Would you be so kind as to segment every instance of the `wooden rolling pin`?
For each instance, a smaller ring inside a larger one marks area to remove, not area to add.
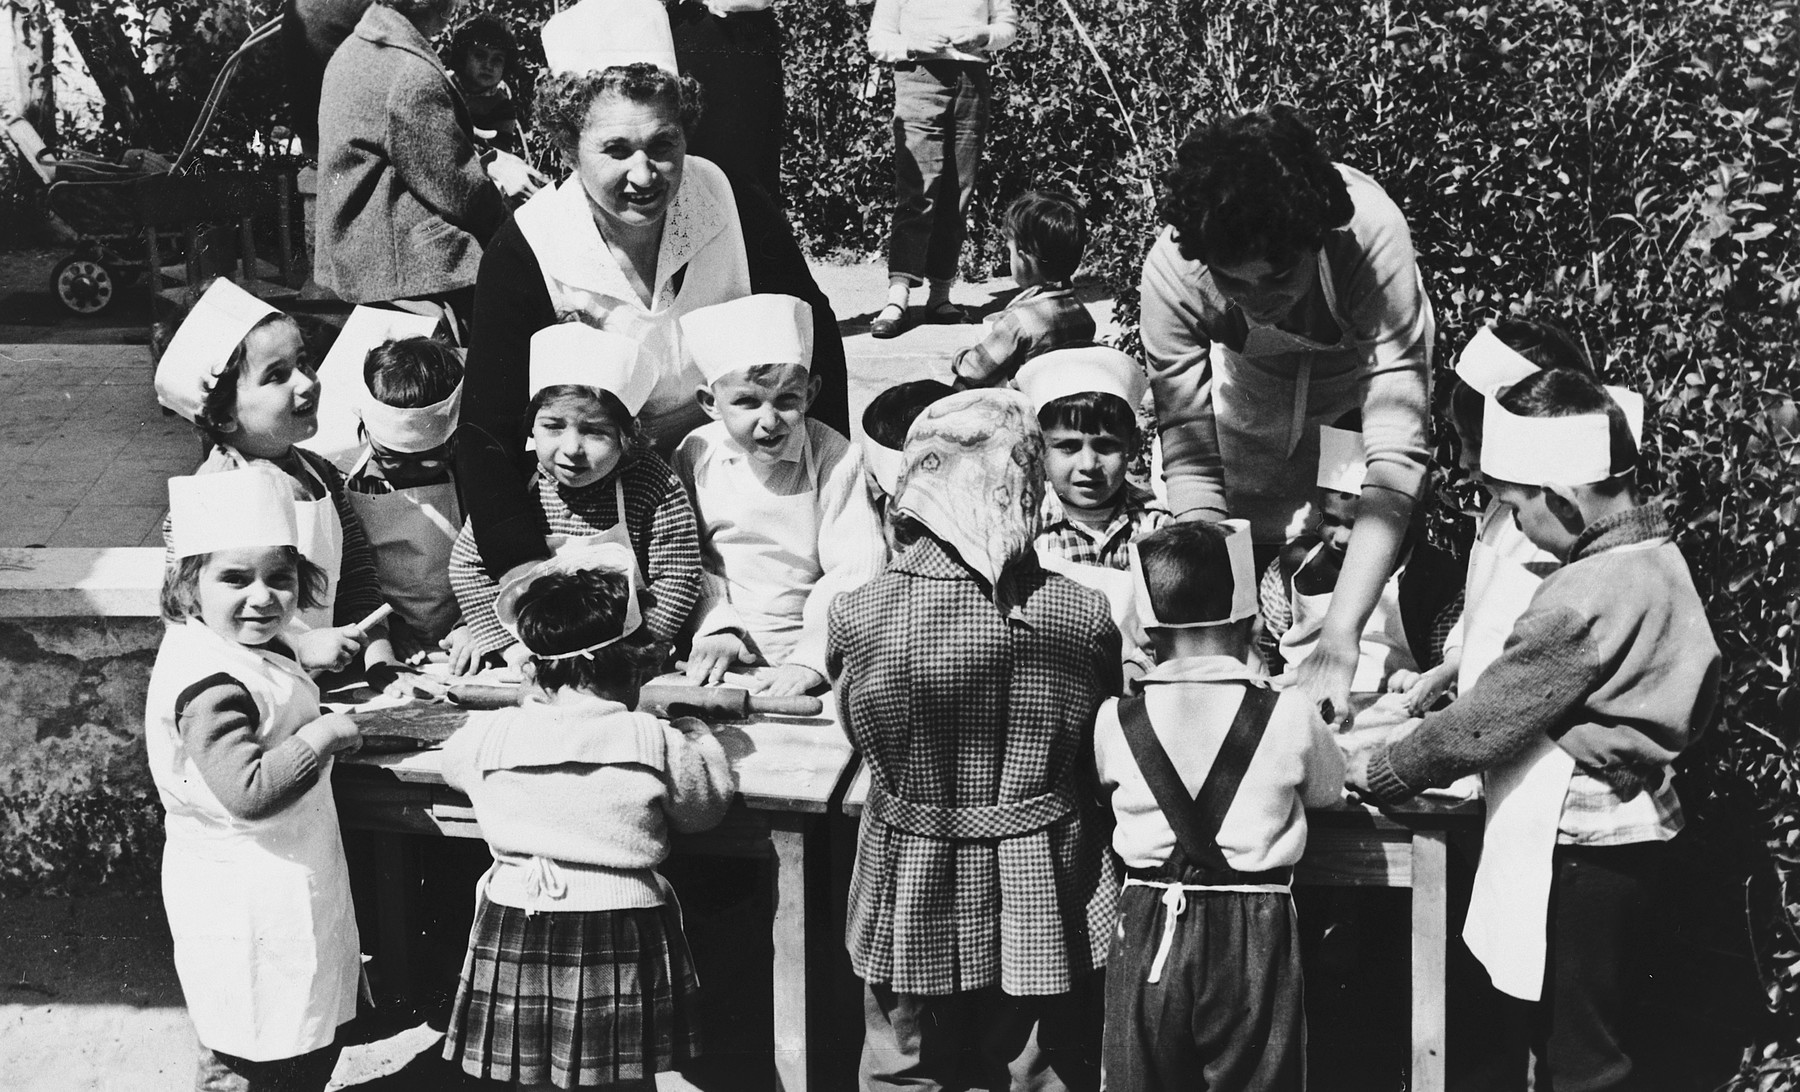
[[[821,715],[824,705],[819,698],[803,695],[772,697],[762,696],[737,687],[694,685],[652,682],[641,687],[637,710],[661,716],[690,715],[708,719],[726,719],[741,718],[757,713],[807,717]]]
[[[519,704],[525,687],[517,684],[506,685],[467,683],[460,683],[449,686],[448,697],[451,702],[466,709],[479,710],[489,710],[509,708]]]

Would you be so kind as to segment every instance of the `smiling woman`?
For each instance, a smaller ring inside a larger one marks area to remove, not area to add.
[[[1259,548],[1268,553],[1306,527],[1318,460],[1318,427],[1354,409],[1361,412],[1368,468],[1356,526],[1317,654],[1301,668],[1300,682],[1337,711],[1346,711],[1358,637],[1393,566],[1425,474],[1430,353],[1435,328],[1404,216],[1372,178],[1330,159],[1311,129],[1292,108],[1280,107],[1200,124],[1184,139],[1166,179],[1159,212],[1167,225],[1144,265],[1142,334],[1155,397],[1170,506],[1181,517],[1248,519]]]
[[[717,165],[687,154],[687,136],[701,112],[698,84],[678,75],[661,5],[588,5],[571,7],[545,25],[545,49],[553,74],[540,84],[537,115],[571,170],[564,182],[538,192],[495,237],[482,261],[467,372],[467,386],[456,459],[484,567],[495,576],[547,554],[522,484],[533,468],[527,441],[528,363],[531,334],[556,323],[575,321],[632,338],[655,371],[655,384],[638,417],[659,450],[667,452],[705,418],[693,399],[701,379],[682,337],[679,318],[697,309],[760,292],[797,296],[811,306],[814,335],[813,371],[822,388],[811,415],[847,432],[847,388],[841,337],[829,302],[817,286],[782,214],[759,188],[735,189]],[[635,34],[661,41],[660,49],[623,45]],[[623,7],[647,25],[620,30]]]

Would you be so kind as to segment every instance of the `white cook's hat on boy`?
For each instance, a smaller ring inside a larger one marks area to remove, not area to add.
[[[547,19],[541,31],[547,70],[553,74],[598,72],[607,68],[648,62],[674,75],[680,75],[667,11],[661,0],[582,0]]]
[[[1528,417],[1512,413],[1490,394],[1484,405],[1480,467],[1485,477],[1528,486],[1593,484],[1612,476],[1611,417],[1604,413],[1554,417]]]
[[[501,588],[495,603],[495,613],[502,627],[515,638],[521,639],[518,628],[518,601],[538,578],[551,574],[595,570],[614,571],[624,575],[627,581],[626,610],[621,633],[581,649],[551,654],[533,652],[534,658],[541,661],[553,661],[581,657],[592,658],[592,653],[615,643],[637,631],[643,622],[637,594],[637,562],[634,552],[622,543],[607,542],[568,549],[541,562],[506,582]]]
[[[1490,327],[1482,327],[1470,340],[1458,357],[1454,370],[1460,380],[1486,399],[1542,369],[1502,341]],[[1645,417],[1645,402],[1641,395],[1625,387],[1608,385],[1604,387],[1624,413],[1635,443],[1641,444]]]
[[[365,361],[370,352],[394,339],[413,335],[402,326],[396,331],[397,320],[411,325],[419,316],[382,309],[356,306],[327,356],[322,373],[341,355],[350,358],[343,370],[355,370],[357,397],[356,411],[370,439],[386,450],[404,453],[426,452],[446,444],[457,427],[463,388],[461,380],[446,398],[425,407],[401,408],[382,403],[367,387]]]
[[[219,278],[205,291],[177,330],[159,360],[153,380],[159,403],[191,422],[197,419],[206,397],[247,333],[265,319],[281,312],[225,278]]]
[[[641,360],[638,341],[629,337],[572,321],[549,326],[534,333],[530,339],[529,392],[533,396],[547,387],[562,385],[595,387],[612,393],[634,417],[639,413],[657,383],[654,367]]]
[[[1353,495],[1360,495],[1366,475],[1366,455],[1362,433],[1330,426],[1320,426],[1319,454],[1316,485],[1322,488]]]
[[[1128,354],[1107,346],[1094,345],[1050,351],[1033,358],[1019,369],[1013,382],[1039,412],[1051,401],[1076,394],[1092,392],[1112,394],[1122,398],[1135,412],[1148,386],[1143,370]]]
[[[708,385],[734,372],[757,365],[794,364],[810,369],[813,346],[813,325],[811,304],[798,298],[781,294],[755,294],[695,310],[681,319],[682,341]]]
[[[168,479],[172,551],[178,559],[230,549],[299,546],[299,537],[292,488],[284,474],[268,465],[252,465],[236,469]]]
[[[1143,569],[1137,542],[1128,544],[1129,571],[1133,582],[1135,609],[1139,623],[1145,628],[1184,629],[1227,625],[1253,616],[1259,612],[1258,588],[1249,523],[1241,519],[1230,519],[1213,525],[1225,533],[1232,580],[1231,609],[1226,617],[1215,619],[1159,619]]]

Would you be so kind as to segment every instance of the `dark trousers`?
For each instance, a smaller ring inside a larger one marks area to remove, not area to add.
[[[1161,888],[1131,885],[1121,893],[1118,924],[1108,959],[1103,1064],[1107,1092],[1185,1092],[1190,1089],[1229,1092],[1299,1091],[1305,1084],[1305,1033],[1301,962],[1296,919],[1290,895],[1271,893],[1189,891],[1156,983],[1147,981],[1163,937],[1166,911]]]
[[[864,988],[865,1032],[859,1079],[864,1092],[898,1089],[932,1092],[980,1087],[995,1092],[1092,1092],[1098,1088],[1099,986],[1098,976],[1071,993],[1034,997],[1013,997],[995,987],[940,996],[897,993],[884,984],[870,983]],[[973,1054],[976,1073],[967,1073],[967,1054]]]
[[[781,159],[785,105],[781,37],[774,10],[715,16],[696,0],[687,0],[669,9],[677,57],[683,73],[697,78],[703,88],[703,110],[696,128],[688,134],[688,151],[718,164],[735,184],[755,183],[779,203]]]
[[[1506,998],[1509,1037],[1520,1049],[1528,1045],[1536,1068],[1535,1092],[1606,1092],[1659,1088],[1654,1068],[1640,1063],[1646,1049],[1639,1009],[1652,994],[1653,977],[1671,939],[1666,873],[1672,856],[1669,842],[1643,842],[1604,847],[1556,846],[1550,899],[1546,979],[1541,1001],[1533,1003]]]
[[[926,278],[954,280],[966,231],[965,219],[974,194],[990,109],[990,87],[987,66],[978,62],[922,61],[895,65],[894,169],[896,205],[890,238],[888,265],[890,277],[904,277],[915,285]]]
[[[334,1043],[322,1048],[296,1057],[260,1062],[240,1058],[201,1046],[195,1082],[196,1092],[323,1092],[329,1082],[341,1052],[341,1045]]]

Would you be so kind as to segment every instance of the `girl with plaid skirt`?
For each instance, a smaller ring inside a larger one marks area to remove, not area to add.
[[[668,854],[670,831],[702,831],[720,822],[736,788],[724,751],[703,722],[686,717],[670,723],[629,709],[659,657],[638,605],[635,557],[623,544],[605,543],[562,552],[503,585],[496,612],[532,655],[523,669],[544,693],[518,708],[478,713],[444,745],[443,772],[448,785],[468,794],[495,861],[477,886],[476,915],[446,1038],[445,1056],[476,1077],[511,1081],[515,1088],[652,1088],[656,1073],[675,1069],[697,1050],[697,981],[670,886],[655,870]]]

